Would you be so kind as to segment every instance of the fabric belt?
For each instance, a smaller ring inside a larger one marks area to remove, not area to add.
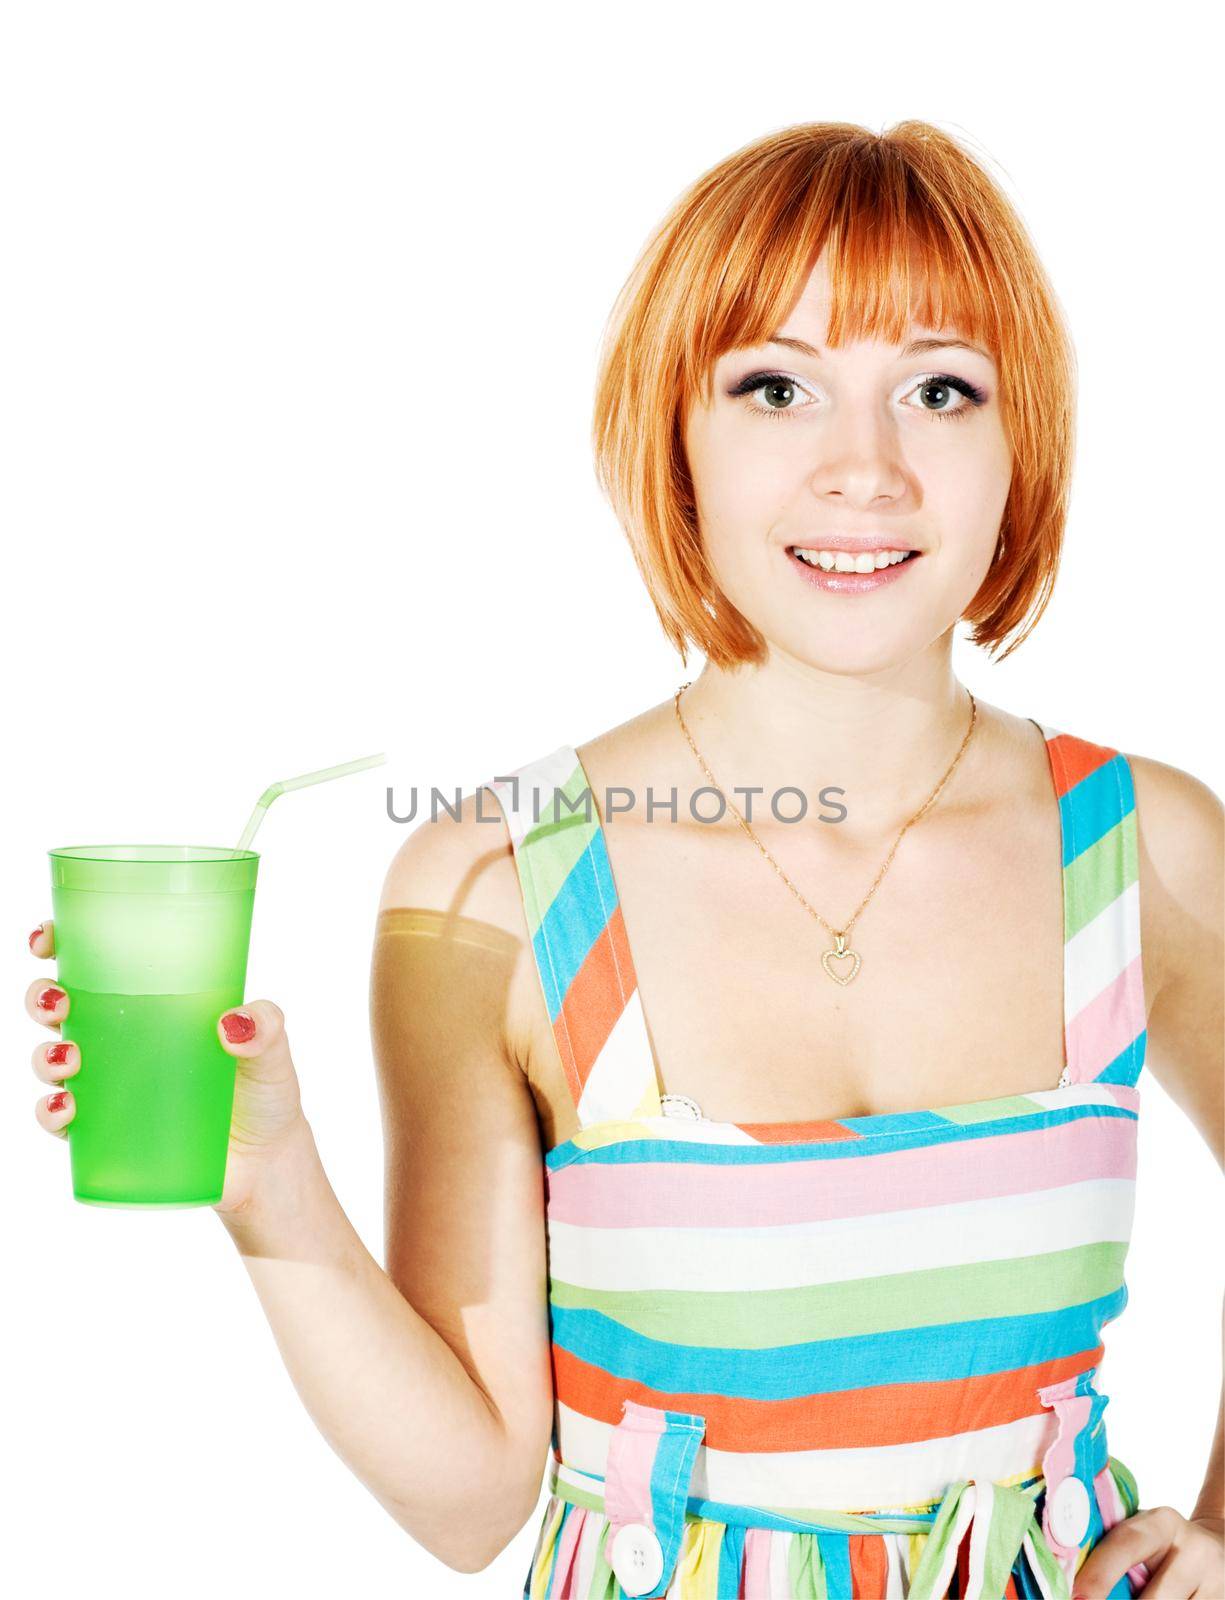
[[[909,1577],[908,1600],[943,1600],[952,1581],[960,1548],[968,1533],[968,1580],[962,1600],[1000,1600],[1022,1551],[1040,1600],[1070,1600],[1074,1575],[1088,1549],[1113,1525],[1139,1508],[1135,1478],[1123,1463],[1108,1454],[1099,1414],[1106,1400],[1091,1387],[1092,1370],[1040,1392],[1059,1418],[1056,1436],[1044,1456],[1042,1473],[1022,1485],[969,1478],[951,1482],[932,1510],[867,1512],[807,1511],[801,1516],[703,1499],[690,1493],[693,1470],[706,1422],[701,1416],[623,1402],[623,1420],[612,1431],[605,1479],[558,1464],[550,1471],[549,1490],[558,1498],[603,1514],[610,1522],[602,1551],[625,1594],[651,1600],[666,1595],[679,1557],[687,1520],[714,1520],[739,1530],[767,1528],[820,1535],[927,1534],[920,1556]],[[844,1543],[842,1560],[827,1561],[816,1591],[825,1590],[827,1600],[849,1600]],[[1109,1600],[1128,1600],[1146,1584],[1149,1573],[1140,1562],[1111,1589]],[[818,1550],[834,1552],[839,1541],[817,1538]],[[1036,1504],[1046,1489],[1040,1517]]]

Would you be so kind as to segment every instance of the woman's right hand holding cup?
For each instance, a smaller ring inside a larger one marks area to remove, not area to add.
[[[286,1036],[283,1013],[272,1000],[254,1000],[232,1008],[217,1019],[217,1034],[223,1048],[236,1060],[235,1088],[223,1194],[213,1208],[220,1214],[234,1216],[249,1211],[263,1183],[275,1182],[276,1159],[308,1130],[301,1106],[299,1083]],[[34,1074],[56,1091],[40,1097],[35,1108],[36,1121],[48,1132],[64,1139],[76,1111],[75,1099],[67,1083],[82,1067],[79,1045],[60,1038],[60,1027],[70,1011],[71,995],[54,980],[38,979],[26,992],[26,1012],[56,1036],[35,1048],[32,1060]],[[54,923],[49,918],[28,935],[33,955],[46,959],[54,956]]]

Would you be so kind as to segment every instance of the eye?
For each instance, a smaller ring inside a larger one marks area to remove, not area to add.
[[[920,379],[914,391],[932,403],[908,408],[924,410],[930,415],[940,419],[966,416],[985,403],[987,397],[984,391],[962,379],[949,374],[933,374]],[[951,404],[957,394],[963,397],[961,403]]]
[[[788,375],[776,372],[759,372],[750,374],[728,391],[730,397],[748,397],[762,390],[765,403],[749,400],[748,410],[772,417],[782,416],[805,407],[794,403],[798,397],[811,394],[798,380]]]

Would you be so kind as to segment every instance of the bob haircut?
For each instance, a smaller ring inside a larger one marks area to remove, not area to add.
[[[964,614],[972,642],[993,651],[1013,632],[1005,656],[1032,631],[1052,592],[1067,514],[1074,444],[1076,365],[1057,300],[1024,226],[1004,194],[965,149],[930,123],[907,119],[880,135],[852,123],[818,122],[789,127],[742,148],[706,172],[680,197],[650,237],[611,309],[600,350],[592,432],[597,478],[625,531],[665,633],[686,662],[688,640],[718,666],[765,660],[765,637],[720,593],[703,548],[682,436],[688,409],[699,395],[709,404],[716,359],[731,349],[764,343],[792,310],[822,249],[828,246],[832,297],[827,344],[871,336],[900,344],[913,320],[985,343],[997,362],[1002,421],[1012,450],[1013,472],[992,567]]]

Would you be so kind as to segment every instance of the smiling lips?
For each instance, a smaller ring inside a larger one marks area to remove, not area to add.
[[[905,569],[921,558],[921,552],[849,538],[821,547],[787,547],[786,556],[793,569],[810,584],[834,593],[865,593],[896,581]]]

